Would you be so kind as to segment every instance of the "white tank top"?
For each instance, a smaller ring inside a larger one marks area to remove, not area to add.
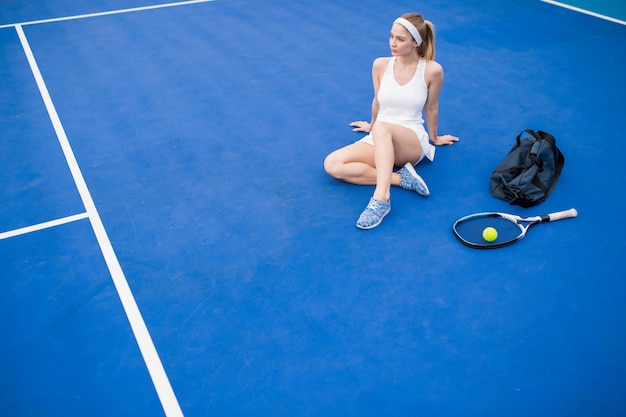
[[[427,133],[424,127],[424,120],[422,114],[424,105],[428,95],[428,88],[424,79],[426,60],[421,58],[413,77],[407,84],[399,85],[394,76],[394,65],[397,57],[392,57],[389,61],[380,83],[377,97],[379,105],[377,120],[399,125],[409,128],[417,134],[424,154],[430,161],[434,159],[435,147],[429,142]]]

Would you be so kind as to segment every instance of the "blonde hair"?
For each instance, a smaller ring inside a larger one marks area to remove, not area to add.
[[[407,13],[401,16],[401,17],[409,21],[417,30],[422,40],[422,44],[416,49],[419,56],[427,60],[433,60],[435,56],[435,33],[434,26],[431,22],[424,19],[421,14],[415,13]]]

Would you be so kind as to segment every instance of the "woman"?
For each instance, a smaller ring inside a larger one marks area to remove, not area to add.
[[[391,185],[414,191],[423,196],[430,195],[427,185],[413,168],[425,157],[433,161],[435,150],[434,145],[451,145],[459,139],[449,135],[438,136],[438,98],[443,82],[443,68],[434,60],[435,50],[434,27],[417,13],[408,13],[395,20],[392,26],[389,40],[392,57],[377,58],[373,64],[372,74],[374,91],[371,122],[359,121],[350,123],[354,131],[370,133],[362,139],[335,151],[326,157],[324,164],[326,172],[336,178],[355,184],[376,186],[372,198],[355,225],[362,229],[370,229],[379,225],[391,209],[390,198]],[[398,172],[393,172],[394,166],[402,167]],[[424,126],[423,111],[428,129],[428,133]]]

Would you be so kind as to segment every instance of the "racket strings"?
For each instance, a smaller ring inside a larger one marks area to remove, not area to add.
[[[464,243],[476,246],[483,246],[485,247],[501,245],[518,239],[523,233],[519,226],[514,222],[505,218],[488,216],[477,216],[458,221],[454,226],[454,230],[457,235]],[[483,236],[483,230],[488,227],[492,227],[496,229],[497,233],[497,238],[491,241],[487,241]]]

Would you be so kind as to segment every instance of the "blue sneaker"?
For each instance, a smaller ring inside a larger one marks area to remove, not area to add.
[[[426,184],[422,178],[418,175],[415,169],[411,163],[407,163],[398,171],[401,175],[400,183],[401,187],[407,190],[414,191],[423,196],[429,196],[430,192]]]
[[[362,213],[357,221],[356,226],[361,229],[370,229],[374,228],[380,224],[385,216],[390,212],[391,208],[390,202],[384,202],[380,200],[375,199],[372,197],[369,202],[366,208]]]

